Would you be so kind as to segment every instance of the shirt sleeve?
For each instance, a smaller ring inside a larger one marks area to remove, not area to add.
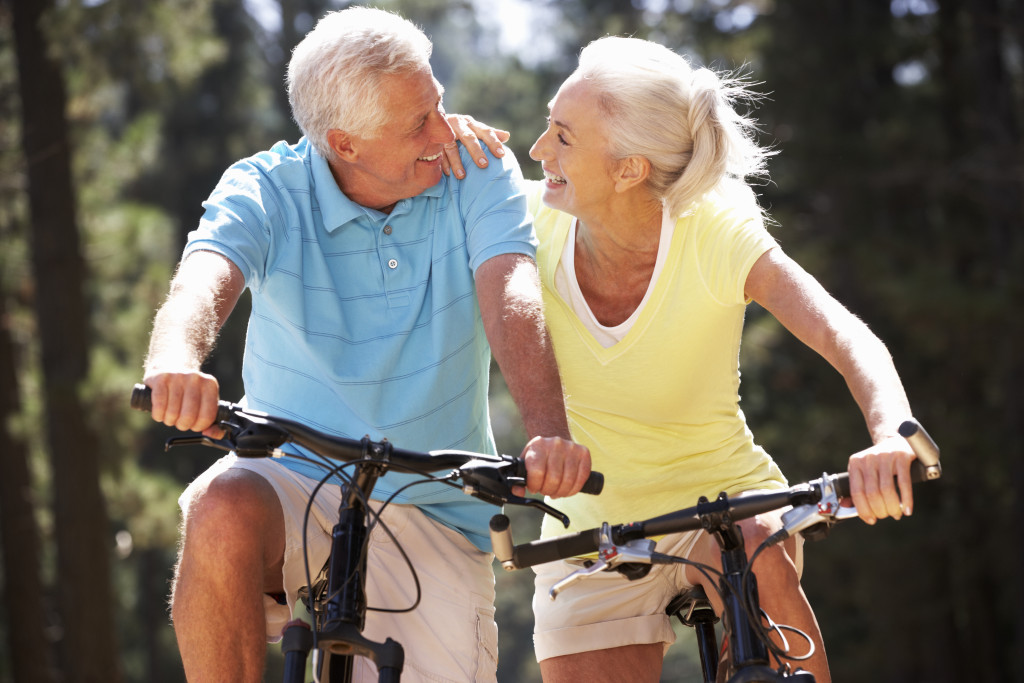
[[[738,305],[748,303],[745,293],[746,279],[755,262],[777,244],[765,227],[761,213],[751,193],[751,197],[715,197],[697,210],[695,217],[697,224],[701,267],[705,283],[714,297],[724,305]]]
[[[263,281],[271,242],[271,222],[279,212],[274,197],[273,184],[256,161],[248,159],[236,163],[226,171],[209,197],[203,204],[205,210],[196,230],[189,233],[183,256],[199,250],[217,252],[232,261],[241,271],[250,289],[258,289]]]
[[[465,178],[456,184],[459,195],[458,205],[464,220],[471,269],[475,272],[483,262],[498,255],[512,253],[524,254],[536,259],[537,240],[527,205],[525,185],[517,160],[509,149],[502,158],[496,158],[488,152],[489,166],[485,169],[477,168],[462,146],[462,163],[468,170]]]

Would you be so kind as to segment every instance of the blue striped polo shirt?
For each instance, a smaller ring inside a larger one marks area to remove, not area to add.
[[[270,149],[230,166],[205,204],[199,228],[190,234],[184,254],[204,249],[222,254],[240,268],[253,299],[243,357],[244,403],[250,408],[300,421],[322,431],[350,438],[388,439],[397,447],[424,451],[449,448],[494,453],[487,400],[490,354],[475,293],[474,272],[485,260],[507,252],[535,256],[536,241],[527,211],[519,168],[511,153],[459,181],[447,176],[420,195],[399,201],[389,215],[351,202],[339,189],[324,158],[304,138],[294,145],[279,142]],[[490,549],[486,524],[493,508],[441,483],[405,485],[423,478],[392,471],[380,480],[372,497],[417,505],[433,518],[460,531],[482,549]],[[324,470],[294,458],[284,458],[281,464],[318,481]],[[473,164],[463,150],[463,164]]]

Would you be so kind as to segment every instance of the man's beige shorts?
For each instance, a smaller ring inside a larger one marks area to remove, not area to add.
[[[415,505],[387,505],[379,517],[394,538],[377,526],[370,533],[367,576],[367,599],[369,607],[364,636],[379,643],[390,637],[402,644],[405,654],[402,682],[496,681],[497,627],[494,617],[494,579],[491,554],[482,552],[461,534],[427,517]],[[315,483],[266,458],[250,459],[226,455],[187,488],[178,501],[183,511],[188,509],[188,500],[217,474],[228,468],[241,468],[258,473],[272,485],[280,499],[285,518],[286,544],[283,573],[287,607],[265,595],[268,642],[279,641],[282,627],[290,620],[298,589],[306,584],[305,555],[314,581],[329,555],[332,529],[337,519],[340,495],[338,486],[321,486],[311,508],[305,552],[302,541],[303,522],[309,497]],[[414,564],[422,592],[419,606],[413,612],[392,613],[372,611],[372,608],[402,609],[414,604],[416,592],[413,576],[399,549],[399,544]],[[355,681],[378,681],[375,667],[368,659],[356,658]]]

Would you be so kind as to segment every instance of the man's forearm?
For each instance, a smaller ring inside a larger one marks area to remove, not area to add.
[[[544,322],[539,280],[534,262],[526,256],[508,255],[492,259],[481,266],[477,272],[478,290],[485,329],[494,355],[529,436],[556,436],[570,438],[564,403],[564,394],[550,338]]]
[[[172,282],[167,299],[156,315],[145,367],[147,374],[162,371],[198,371],[213,349],[219,329],[230,313],[244,285],[241,275],[233,265],[221,256],[207,252],[198,252],[189,256],[180,266]]]

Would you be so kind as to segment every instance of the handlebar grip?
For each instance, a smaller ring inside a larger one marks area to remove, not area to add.
[[[492,548],[496,559],[504,566],[513,559],[514,546],[510,530],[510,520],[505,514],[495,514],[491,519],[489,523],[490,535],[492,543]],[[515,568],[511,566],[506,566],[510,570]]]
[[[581,492],[592,495],[597,495],[602,492],[604,484],[604,475],[600,472],[592,471],[581,489]]]
[[[600,472],[592,471],[579,492],[593,495],[597,495],[602,492],[604,484],[604,475]],[[514,467],[512,471],[514,476],[525,479],[527,475],[526,465],[524,460],[520,457],[502,456],[514,462]]]
[[[514,547],[513,556],[513,563],[516,568],[523,568],[567,558],[583,556],[597,552],[600,541],[600,529],[592,529],[545,540],[540,540]]]
[[[910,445],[924,471],[924,478],[929,481],[941,477],[941,466],[939,460],[940,451],[936,443],[924,429],[915,419],[911,418],[900,425],[898,432]]]
[[[850,492],[849,477],[848,473],[844,472],[836,475],[833,481],[836,491],[837,496],[841,498],[850,497]]]
[[[136,410],[147,412],[151,412],[152,408],[151,393],[151,389],[147,386],[143,384],[135,384],[132,391],[130,402],[131,407]]]
[[[141,383],[138,383],[133,386],[130,402],[131,407],[136,410],[147,412],[152,412],[152,392],[151,388]],[[229,419],[237,406],[225,401],[218,401],[218,407],[217,422],[223,422]]]

